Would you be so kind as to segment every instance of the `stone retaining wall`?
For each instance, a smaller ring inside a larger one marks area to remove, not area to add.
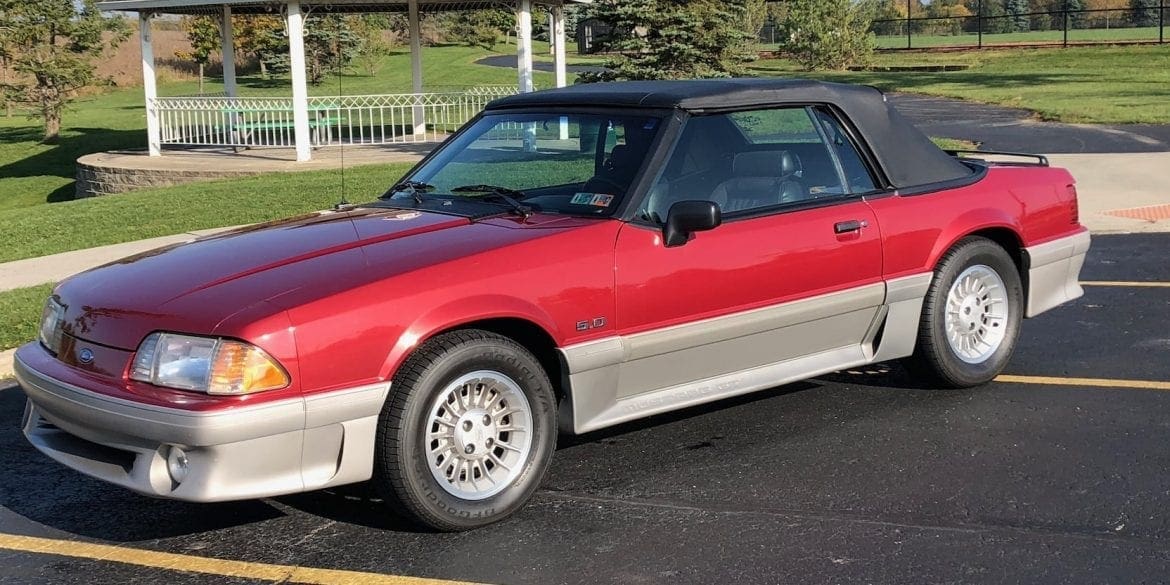
[[[75,196],[78,199],[126,192],[142,188],[167,186],[202,181],[260,175],[259,171],[176,170],[137,169],[121,167],[105,166],[89,163],[83,157],[77,161]]]

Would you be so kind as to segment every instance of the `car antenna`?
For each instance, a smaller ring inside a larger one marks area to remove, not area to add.
[[[335,36],[335,66],[337,77],[338,92],[337,96],[338,120],[340,125],[340,110],[343,97],[343,89],[342,80],[343,76],[341,47],[342,17],[337,17]],[[346,198],[345,165],[344,153],[346,141],[342,138],[339,126],[338,131],[340,167],[340,182],[341,200],[334,206],[334,210],[340,210],[351,204]]]

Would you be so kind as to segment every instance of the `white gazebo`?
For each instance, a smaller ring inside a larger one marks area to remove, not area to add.
[[[431,0],[106,0],[98,3],[99,10],[136,12],[139,16],[149,156],[161,156],[163,145],[245,148],[274,145],[295,145],[297,161],[311,160],[313,148],[331,144],[388,144],[437,140],[475,115],[488,101],[508,94],[533,91],[532,12],[534,3],[547,6],[551,15],[556,87],[566,85],[564,4],[591,2],[593,0],[507,0],[493,1]],[[375,95],[312,97],[308,95],[303,34],[306,19],[314,15],[404,11],[408,15],[412,73],[412,93]],[[424,94],[421,55],[420,12],[498,8],[505,6],[516,9],[518,86],[488,86]],[[188,15],[213,14],[221,18],[224,94],[208,96],[159,97],[157,91],[151,29],[151,19],[160,14]],[[284,20],[288,36],[292,97],[242,97],[237,94],[235,63],[234,45],[231,16],[235,14],[279,14]]]

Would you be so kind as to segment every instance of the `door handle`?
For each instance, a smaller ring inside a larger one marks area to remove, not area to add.
[[[852,232],[859,231],[863,228],[868,227],[868,222],[860,220],[849,220],[836,223],[834,226],[834,230],[836,234],[842,234]]]

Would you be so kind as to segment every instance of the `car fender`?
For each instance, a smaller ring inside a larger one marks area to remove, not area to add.
[[[391,350],[380,370],[380,376],[384,379],[391,379],[399,367],[418,345],[440,333],[481,321],[492,319],[517,319],[526,321],[540,328],[559,345],[563,337],[555,322],[546,311],[532,302],[513,296],[493,294],[463,298],[430,309],[422,313],[408,325]]]
[[[1023,230],[1018,218],[1013,216],[1003,209],[991,208],[979,208],[966,212],[955,218],[946,226],[942,229],[931,250],[926,268],[931,271],[936,267],[942,256],[963,238],[980,231],[991,229],[1005,229],[1011,231],[1015,236],[1017,240],[1022,241]]]

